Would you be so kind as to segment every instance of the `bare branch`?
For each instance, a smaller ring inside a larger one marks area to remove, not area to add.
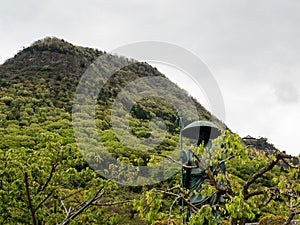
[[[194,168],[197,168],[197,166],[189,166],[185,165],[169,156],[164,155],[160,154],[154,154],[154,155],[162,157],[168,159],[173,162],[183,167],[184,168],[192,168],[190,169]]]
[[[190,202],[189,200],[185,198],[182,194],[176,194],[172,192],[166,191],[165,190],[153,189],[153,191],[159,192],[167,195],[174,196],[179,199],[182,199],[189,207],[193,213],[197,213],[197,212],[199,209],[191,203]]]
[[[41,184],[38,189],[38,193],[44,191],[48,185],[52,178],[56,168],[58,164],[56,163],[57,164],[52,164],[51,170],[47,179],[44,185]]]
[[[106,193],[101,191],[107,186],[103,185],[97,192],[94,196],[95,197],[91,198],[88,202],[84,202],[86,203],[78,210],[74,212],[70,212],[70,208],[67,212],[67,213],[65,220],[60,224],[62,225],[66,225],[70,223],[71,221],[72,220],[84,211],[105,194]]]
[[[179,197],[176,197],[174,201],[172,203],[169,210],[168,222],[166,223],[169,225],[170,224],[171,216],[174,204],[181,198],[181,196],[177,196]]]
[[[215,177],[209,166],[203,163],[196,154],[192,151],[191,151],[194,157],[196,158],[195,163],[197,166],[199,168],[205,171],[205,172],[208,176],[209,177],[209,181],[219,192],[224,193],[226,192],[226,188],[220,184],[220,183],[216,181]]]
[[[225,170],[225,178],[228,185],[226,186],[228,186],[227,191],[228,189],[228,194],[232,195],[233,193],[231,184],[230,180],[228,176],[228,174]]]
[[[196,160],[195,162],[198,168],[199,168],[205,171],[209,168],[207,165],[202,162],[202,160],[200,160],[198,156],[192,151],[190,149],[191,154],[192,153]]]
[[[54,192],[50,192],[38,205],[35,209],[35,213],[42,205],[53,193]]]
[[[285,158],[282,158],[282,161],[286,164],[291,168],[298,169],[299,167],[291,164],[288,162],[287,162]]]
[[[288,155],[282,152],[278,152],[275,156],[275,160],[271,160],[267,165],[260,169],[260,170],[250,177],[249,178],[243,186],[243,190],[242,192],[244,196],[247,196],[249,187],[253,183],[260,177],[265,173],[273,169],[274,167],[280,160],[288,158],[292,158],[292,156],[290,155]]]
[[[232,154],[234,155],[231,155],[227,158],[219,161],[218,166],[219,164],[219,166],[227,161],[231,160],[231,159],[236,157],[238,155]]]
[[[300,215],[300,211],[298,210],[296,210],[297,205],[298,207],[298,202],[297,204],[293,204],[292,199],[292,197],[290,200],[290,204],[289,215],[287,219],[286,220],[283,225],[287,225],[290,224],[290,223],[296,215]]]
[[[37,221],[35,216],[35,212],[34,208],[32,204],[30,193],[29,186],[28,178],[28,174],[26,171],[24,174],[25,185],[26,189],[26,193],[29,207],[31,214],[32,220],[34,225],[37,225]]]
[[[68,214],[68,211],[62,199],[60,200],[62,205],[64,209],[66,214]]]
[[[219,161],[217,166],[213,171],[214,173],[216,169],[219,168],[220,168],[220,166],[226,162],[227,161],[228,161],[237,156],[238,155],[234,155],[234,154],[225,159]]]

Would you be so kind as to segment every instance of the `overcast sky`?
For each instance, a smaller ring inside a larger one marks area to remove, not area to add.
[[[167,42],[178,45],[196,54],[210,69],[218,83],[223,94],[226,110],[226,123],[233,131],[237,132],[242,136],[249,134],[256,137],[262,136],[267,138],[278,147],[296,155],[300,153],[298,141],[300,122],[300,93],[299,89],[300,83],[300,41],[300,0],[222,0],[198,1],[155,0],[85,1],[48,0],[44,1],[36,0],[12,1],[1,1],[0,16],[1,41],[0,46],[0,63],[11,57],[25,46],[29,45],[36,40],[49,36],[55,36],[66,40],[74,44],[97,48],[101,50],[109,51],[128,43],[147,40],[154,40]],[[182,80],[183,85],[189,81]]]

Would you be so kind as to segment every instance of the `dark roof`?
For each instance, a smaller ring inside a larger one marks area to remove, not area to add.
[[[248,135],[242,139],[257,139],[249,135]]]

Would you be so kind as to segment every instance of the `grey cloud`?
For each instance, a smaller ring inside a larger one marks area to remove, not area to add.
[[[299,43],[300,31],[299,20],[300,1],[294,0],[255,0],[251,1],[243,0],[230,0],[226,1],[218,0],[205,1],[193,0],[189,1],[169,0],[162,1],[158,0],[147,1],[133,0],[115,0],[111,1],[103,0],[80,1],[72,0],[49,0],[44,2],[36,0],[19,1],[12,0],[2,2],[0,10],[0,24],[1,34],[0,51],[0,63],[25,46],[40,38],[47,36],[57,36],[78,45],[96,47],[102,50],[110,51],[124,44],[137,41],[150,40],[164,41],[178,45],[191,51],[201,58],[212,70],[223,91],[225,96],[231,96],[226,106],[235,115],[239,108],[247,108],[257,109],[257,104],[263,105],[264,93],[270,94],[276,99],[274,104],[267,108],[260,108],[260,116],[268,115],[268,111],[285,110],[287,103],[296,108],[299,103],[299,92],[298,87],[300,83],[299,69],[300,47]],[[244,110],[240,120],[232,129],[248,133],[243,123],[243,118],[254,117],[250,110]],[[271,92],[259,92],[261,86],[271,87]],[[246,102],[242,99],[257,99],[257,102]],[[291,119],[299,120],[294,114],[288,114]],[[236,116],[227,116],[233,120],[237,121]],[[268,129],[273,131],[272,124],[268,124]],[[294,67],[294,72],[288,69]],[[233,124],[231,120],[227,123]],[[241,93],[236,92],[241,89]],[[264,136],[264,132],[259,135]]]
[[[275,88],[274,92],[277,98],[277,99],[280,103],[287,104],[299,103],[299,90],[294,83],[283,81],[283,82],[275,84],[274,87]]]

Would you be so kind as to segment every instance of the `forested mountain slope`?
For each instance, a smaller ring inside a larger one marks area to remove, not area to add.
[[[73,107],[79,92],[77,88],[82,76],[98,57],[106,56],[109,60],[107,65],[103,64],[103,69],[110,64],[119,64],[118,60],[133,62],[118,71],[104,84],[96,99],[94,120],[98,135],[105,149],[117,160],[132,166],[152,167],[179,148],[179,113],[171,102],[184,106],[182,111],[188,114],[184,121],[186,125],[194,120],[210,120],[227,132],[217,140],[218,148],[214,144],[209,155],[210,161],[202,169],[206,179],[200,192],[204,196],[210,196],[215,193],[225,199],[223,204],[211,208],[207,205],[196,209],[191,224],[202,224],[203,220],[213,219],[213,211],[220,206],[222,223],[243,224],[248,221],[258,221],[262,216],[280,215],[280,220],[288,221],[300,214],[299,203],[299,160],[272,148],[271,154],[252,148],[252,142],[246,146],[239,136],[230,132],[226,126],[203,107],[185,91],[172,84],[176,89],[168,89],[168,96],[149,96],[134,104],[128,117],[131,136],[126,140],[131,142],[133,136],[142,142],[134,146],[126,145],[116,135],[112,121],[112,113],[115,100],[128,85],[142,78],[159,78],[169,80],[155,68],[144,62],[139,62],[116,56],[94,49],[75,46],[57,38],[45,38],[24,49],[0,66],[0,224],[50,224],[180,224],[183,215],[179,199],[188,203],[189,199],[187,190],[180,187],[181,174],[178,173],[158,184],[139,186],[123,186],[94,171],[82,155],[73,128],[77,121],[73,118],[79,108]],[[149,150],[147,139],[152,136],[150,122],[156,118],[161,118],[165,124],[165,134],[160,143]],[[189,108],[184,104],[191,99],[198,115],[188,115]],[[145,83],[145,87],[135,87],[134,92],[141,93],[152,86]],[[84,136],[89,137],[90,131],[87,124],[82,123]],[[126,121],[121,117],[116,121],[122,129]],[[200,148],[194,151],[204,157],[206,153]],[[222,173],[220,164],[226,162],[226,172]],[[103,159],[95,158],[95,162],[106,163]],[[136,170],[131,176],[141,175]],[[197,167],[201,169],[202,164],[198,161]],[[132,96],[124,95],[125,100]],[[142,179],[151,179],[145,175]],[[123,109],[118,112],[123,116]],[[109,167],[107,173],[111,172]]]
[[[79,47],[56,38],[46,38],[35,42],[31,46],[24,49],[0,66],[0,138],[1,162],[0,169],[1,173],[0,194],[0,223],[14,224],[14,222],[28,223],[34,219],[37,223],[46,224],[52,224],[64,221],[65,211],[64,207],[68,205],[75,209],[94,192],[97,185],[106,185],[107,181],[91,170],[81,155],[76,144],[72,127],[72,107],[75,90],[82,75],[90,64],[98,57],[106,53],[95,49]],[[110,115],[110,109],[114,99],[122,88],[139,77],[154,76],[165,77],[158,70],[145,63],[140,62],[119,70],[106,85],[99,95],[96,116],[97,125],[101,139],[115,157],[136,165],[147,165],[151,156],[142,151],[133,150],[121,144],[115,136],[111,128]],[[149,134],[149,120],[154,117],[164,118],[167,125],[167,133],[161,144],[157,146],[154,152],[159,153],[172,151],[178,147],[179,135],[177,113],[170,103],[161,98],[148,98],[133,107],[131,122],[132,132],[139,138],[147,138]],[[126,218],[135,217],[133,212],[129,213],[128,208],[123,210],[120,217],[114,210],[120,210],[119,206],[105,209],[111,212],[105,217],[101,217],[104,211],[93,208],[79,220],[84,221],[88,214],[90,222],[99,217],[103,220],[116,217],[116,221],[122,220],[121,224],[126,224]],[[111,190],[108,197],[112,202],[128,200],[131,195],[136,195],[135,190],[140,192],[140,188],[118,188],[120,194],[116,197]],[[199,114],[199,119],[208,120],[212,119],[221,126],[226,127],[193,99]],[[184,98],[191,98],[186,92],[182,90]],[[109,190],[114,185],[108,185]]]

